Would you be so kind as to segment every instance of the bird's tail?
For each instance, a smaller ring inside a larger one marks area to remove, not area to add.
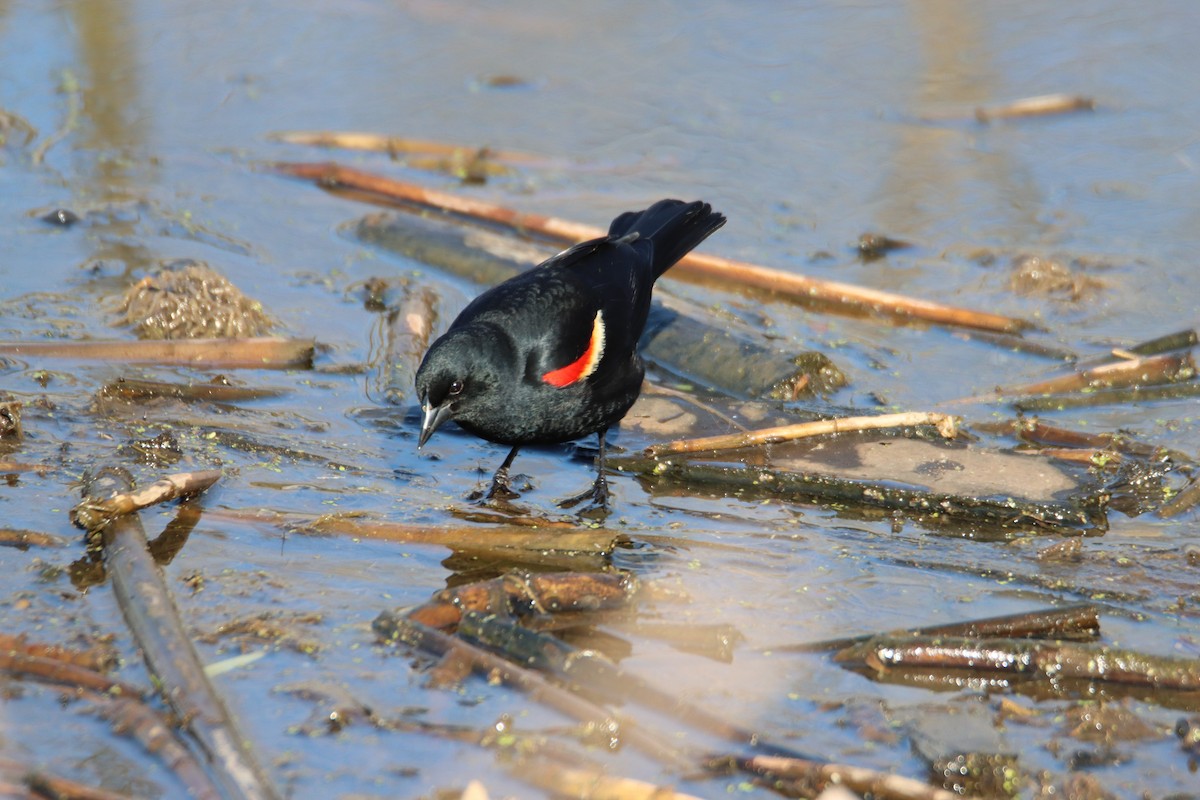
[[[627,212],[614,219],[609,230],[610,237],[622,237],[636,233],[639,239],[649,239],[654,246],[653,266],[656,279],[725,223],[726,218],[718,212],[714,212],[709,204],[701,201],[688,203],[678,200],[664,199],[642,211]]]

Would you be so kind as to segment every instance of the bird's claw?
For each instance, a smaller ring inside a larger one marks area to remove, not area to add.
[[[610,494],[606,477],[602,474],[597,477],[590,489],[580,494],[568,498],[558,503],[559,508],[569,509],[586,500],[590,500],[587,506],[580,510],[579,516],[597,518],[602,519],[608,515]]]
[[[495,500],[503,502],[509,501],[519,498],[520,494],[512,489],[507,468],[502,468],[495,473],[487,492],[475,491],[468,495],[468,500],[475,502],[487,502]]]

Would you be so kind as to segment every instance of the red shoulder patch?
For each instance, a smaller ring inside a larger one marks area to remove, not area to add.
[[[559,389],[586,379],[595,371],[603,355],[605,344],[605,326],[602,314],[599,310],[594,319],[591,335],[585,351],[578,359],[563,367],[543,373],[542,380],[546,383]]]

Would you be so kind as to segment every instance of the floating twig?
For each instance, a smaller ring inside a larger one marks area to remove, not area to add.
[[[118,362],[148,363],[172,365],[177,364],[218,369],[276,369],[311,368],[315,345],[312,339],[292,339],[280,337],[256,337],[243,339],[140,340],[102,341],[52,341],[0,342],[0,353],[29,358],[61,358]]]
[[[99,530],[103,537],[105,561],[117,601],[150,672],[168,704],[202,748],[210,767],[215,770],[213,777],[231,797],[247,800],[278,800],[282,795],[275,789],[204,672],[162,574],[148,550],[145,532],[136,512],[114,517]],[[84,485],[85,502],[90,505],[100,504],[113,495],[133,495],[131,479],[120,470],[104,469]]]
[[[90,531],[96,530],[118,516],[129,514],[156,504],[167,502],[177,498],[199,494],[215,484],[222,474],[220,470],[206,470],[194,472],[173,474],[161,479],[153,484],[137,491],[119,493],[107,498],[99,499],[87,497],[72,510],[72,521],[81,528]]]
[[[524,166],[540,166],[556,163],[552,159],[518,151],[498,149],[487,146],[477,147],[457,145],[434,141],[392,136],[365,132],[327,131],[284,131],[267,134],[268,139],[285,143],[327,148],[334,148],[385,153],[393,157],[401,155],[434,156],[453,159],[467,157],[482,153],[489,160]]]
[[[1092,98],[1073,94],[1057,93],[1026,98],[1005,104],[975,108],[974,118],[982,124],[999,119],[1010,119],[1061,114],[1086,110],[1094,110],[1095,102]]]
[[[1010,397],[1021,396],[1060,394],[1093,390],[1101,388],[1120,388],[1182,382],[1196,375],[1196,366],[1191,354],[1167,354],[1135,358],[1102,365],[1074,373],[1020,386],[1001,389],[998,394]]]
[[[64,685],[69,687],[89,689],[96,692],[140,696],[140,690],[135,686],[110,678],[95,670],[55,658],[21,653],[14,650],[0,650],[0,671],[12,675],[28,676],[40,682]]]
[[[101,646],[94,646],[86,650],[75,650],[55,645],[26,641],[25,635],[0,634],[0,652],[19,653],[69,664],[102,673],[116,666],[118,658],[111,648]]]
[[[1026,321],[983,312],[968,310],[839,282],[826,281],[739,261],[693,252],[683,258],[667,275],[679,278],[688,277],[711,282],[727,290],[741,292],[752,288],[800,302],[820,303],[855,314],[874,314],[893,319],[917,320],[943,325],[1014,333],[1034,327]],[[520,212],[488,202],[450,194],[364,172],[332,163],[276,163],[272,168],[279,173],[316,181],[324,187],[350,189],[398,202],[432,208],[542,235],[568,244],[605,236],[606,230],[553,217]]]
[[[940,435],[951,440],[957,436],[959,418],[950,415],[932,412],[907,412],[887,415],[849,417],[815,421],[749,431],[742,433],[682,440],[650,446],[644,452],[645,457],[654,458],[675,454],[718,451],[773,444],[822,435],[891,428],[931,425],[936,427]]]
[[[199,383],[176,383],[126,378],[121,378],[105,385],[98,392],[98,397],[134,401],[163,397],[177,399],[187,402],[207,401],[227,403],[276,397],[285,394],[288,390],[280,388],[258,388],[237,386],[226,383],[203,382]]]
[[[20,529],[0,528],[0,545],[25,549],[32,547],[57,548],[66,546],[69,542],[61,537],[46,533]],[[0,472],[3,472],[2,462],[0,462]]]
[[[43,475],[55,469],[53,465],[38,463],[17,462],[5,460],[0,460],[0,473],[35,472]]]
[[[1136,388],[1142,390],[1151,386],[1182,383],[1196,377],[1196,365],[1191,353],[1169,353],[1158,355],[1132,358],[1102,365],[1028,384],[997,388],[993,393],[943,402],[941,406],[983,402],[1006,401],[1021,407],[1029,407],[1029,403],[1048,403],[1052,404],[1074,400],[1072,393],[1095,393],[1099,390],[1111,390]]]

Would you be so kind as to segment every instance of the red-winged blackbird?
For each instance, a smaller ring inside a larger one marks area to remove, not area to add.
[[[645,367],[636,347],[646,323],[653,286],[657,278],[726,222],[708,203],[662,200],[644,211],[624,213],[612,221],[608,236],[573,246],[532,269],[485,292],[467,306],[442,337],[432,344],[416,374],[416,387],[424,415],[417,447],[422,447],[439,426],[452,419],[475,436],[513,447],[494,476],[489,495],[508,493],[508,470],[521,446],[567,442],[597,432],[599,436],[598,475],[591,490],[570,502],[590,496],[602,507],[608,500],[604,468],[605,438],[608,428],[623,418],[639,395]]]

